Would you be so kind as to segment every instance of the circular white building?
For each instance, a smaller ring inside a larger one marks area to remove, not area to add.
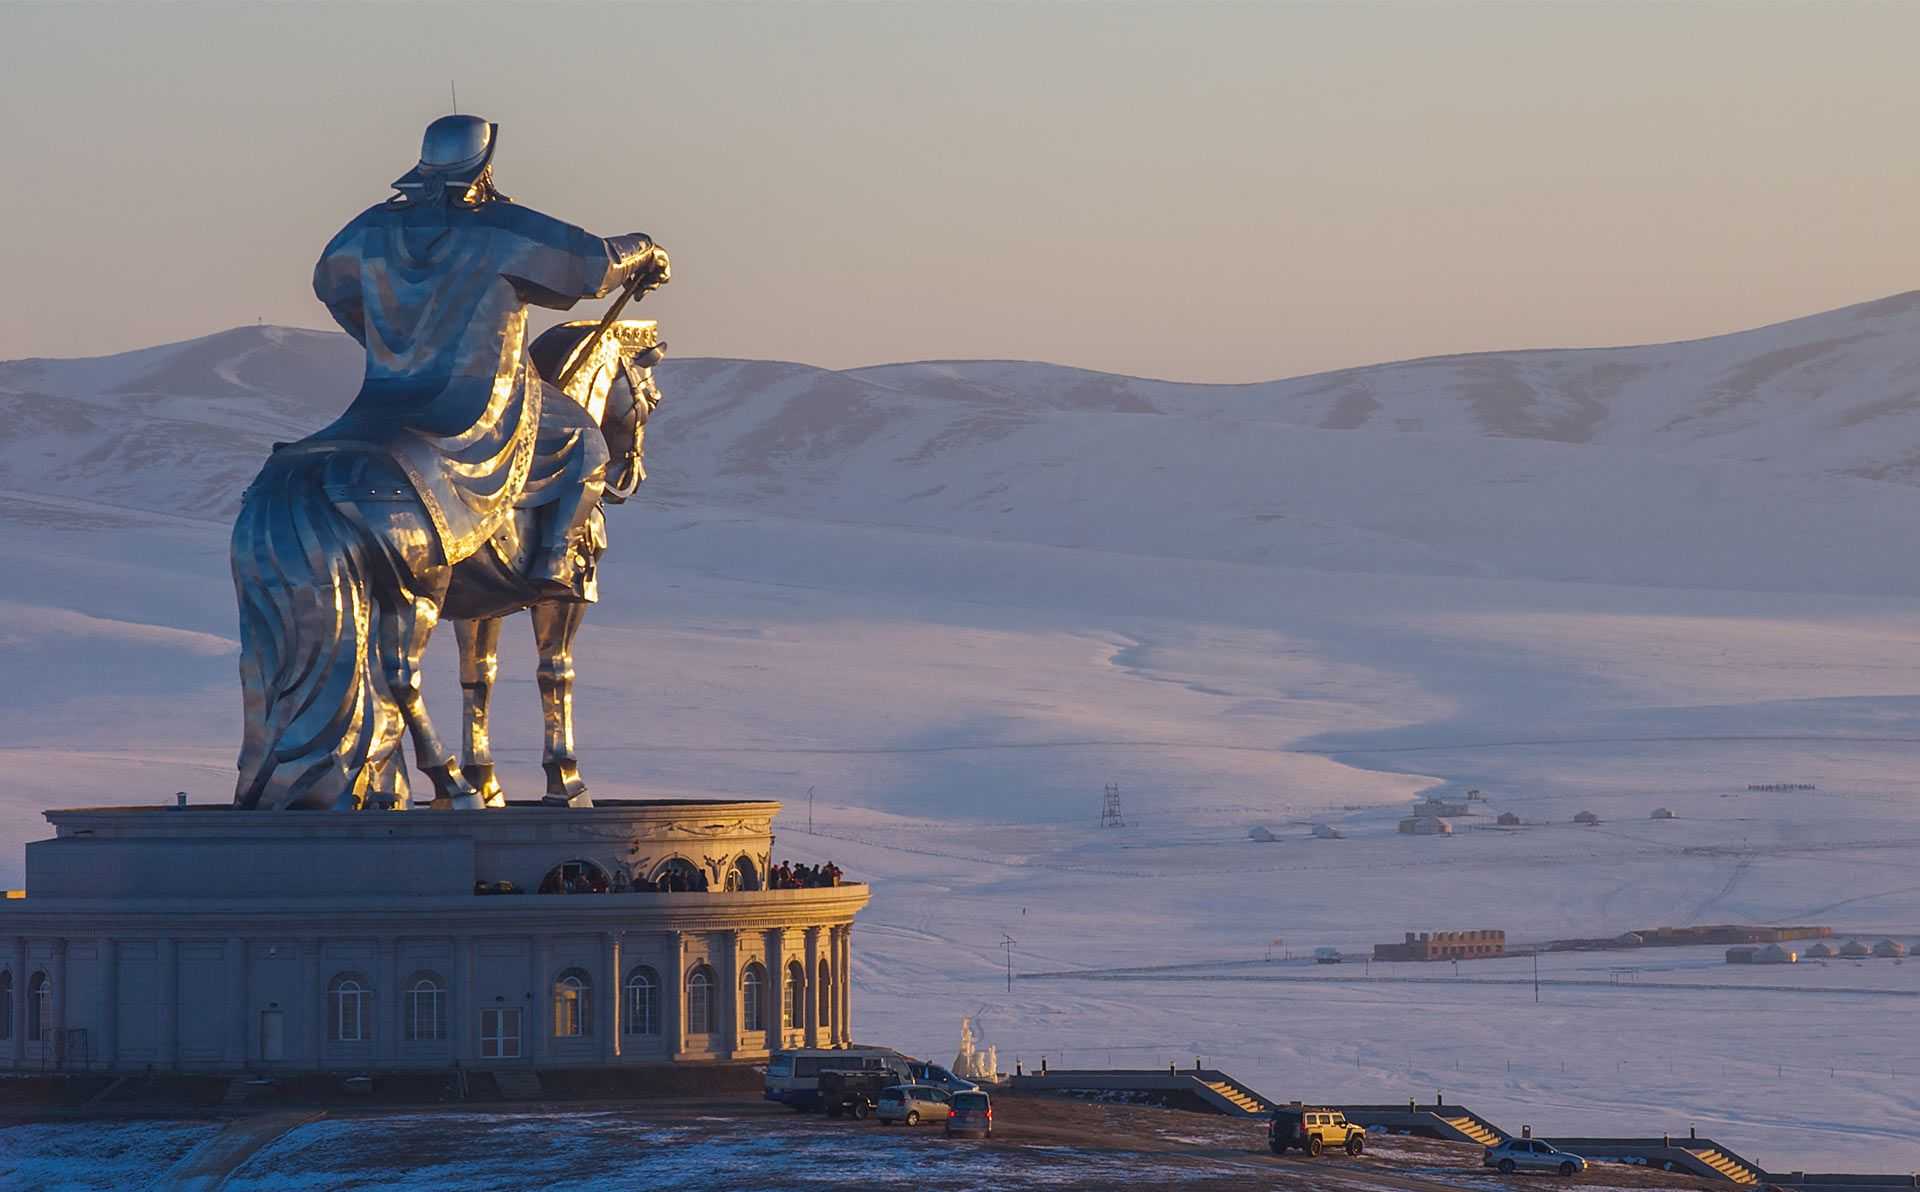
[[[118,807],[47,811],[56,836],[27,845],[27,888],[0,902],[0,1063],[26,1070],[292,1071],[691,1064],[757,1060],[782,1047],[849,1045],[851,922],[869,898],[864,884],[768,889],[775,802],[604,801],[589,809],[516,804],[500,810],[345,814],[243,811],[224,806]]]

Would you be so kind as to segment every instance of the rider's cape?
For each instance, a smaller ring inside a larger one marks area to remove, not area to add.
[[[449,564],[471,556],[507,521],[531,482],[537,492],[571,466],[553,426],[541,436],[543,397],[566,401],[544,387],[526,352],[527,304],[566,309],[582,298],[605,295],[624,275],[608,242],[576,227],[503,200],[473,205],[382,204],[353,219],[327,246],[315,270],[314,290],[338,323],[366,347],[366,379],[352,404],[340,418],[304,443],[359,443],[388,452],[407,474],[432,520]],[[577,422],[556,408],[548,421]]]

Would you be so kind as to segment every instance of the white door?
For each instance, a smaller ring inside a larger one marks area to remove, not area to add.
[[[280,1010],[262,1010],[260,1014],[260,1058],[264,1061],[281,1061],[284,1057],[284,1015]]]

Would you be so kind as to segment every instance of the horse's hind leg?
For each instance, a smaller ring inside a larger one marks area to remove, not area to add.
[[[505,806],[504,792],[498,781],[491,751],[489,720],[491,696],[498,672],[497,651],[501,628],[500,618],[479,618],[454,622],[459,651],[464,720],[461,768],[465,779],[478,789],[486,807]]]
[[[478,792],[464,779],[457,761],[441,741],[428,714],[421,684],[421,658],[437,620],[439,601],[418,593],[399,593],[383,609],[380,622],[379,643],[383,675],[390,695],[411,732],[417,764],[433,785],[436,805],[461,809],[478,809],[484,805]],[[444,595],[444,581],[437,595]]]
[[[548,784],[544,802],[557,805],[592,806],[574,751],[572,696],[574,680],[572,644],[588,605],[571,599],[537,602],[529,608],[539,653],[538,684],[542,700],[544,729],[543,758]]]

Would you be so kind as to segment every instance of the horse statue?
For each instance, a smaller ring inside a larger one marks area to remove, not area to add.
[[[547,804],[591,806],[572,743],[572,644],[595,592],[592,562],[605,543],[604,521],[597,507],[590,516],[582,593],[558,594],[526,578],[536,510],[523,503],[477,552],[448,567],[434,555],[428,512],[402,470],[381,453],[304,443],[278,446],[245,498],[234,530],[233,565],[242,614],[242,681],[249,729],[240,764],[239,806],[406,810],[411,798],[399,738],[411,729],[417,763],[435,786],[434,806],[461,809],[505,806],[491,756],[488,717],[502,619],[523,609],[530,613],[539,655],[538,683],[543,705]],[[534,365],[597,426],[615,466],[604,500],[622,504],[644,478],[644,430],[661,397],[651,371],[665,353],[652,320],[614,320],[561,323],[528,348]],[[420,694],[419,661],[438,619],[453,619],[459,644],[465,725],[462,756],[456,767],[438,739]]]

